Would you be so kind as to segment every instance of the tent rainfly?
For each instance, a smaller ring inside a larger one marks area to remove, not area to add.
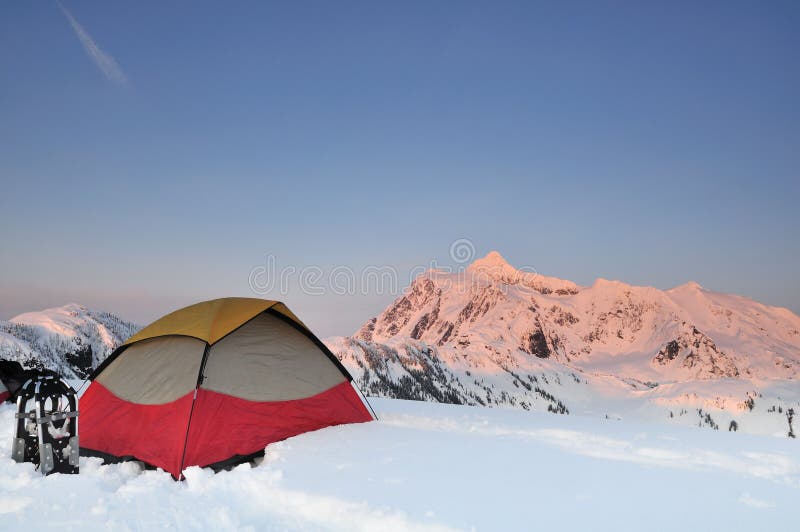
[[[135,334],[111,354],[90,376],[92,382],[80,400],[81,454],[102,457],[110,461],[136,459],[169,472],[178,480],[186,467],[195,465],[221,468],[259,455],[267,444],[305,432],[333,425],[371,421],[373,417],[351,383],[352,377],[330,350],[281,302],[249,298],[225,298],[195,304],[166,315]]]

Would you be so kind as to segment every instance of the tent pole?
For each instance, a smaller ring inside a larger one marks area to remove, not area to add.
[[[373,416],[374,420],[379,420],[379,419],[373,408],[365,396],[355,382],[355,379],[351,380],[351,385],[356,391],[360,397],[361,397],[368,407]]]
[[[180,472],[177,480],[181,480],[183,476],[183,473],[186,450],[188,445],[188,440],[194,409],[199,388],[203,381],[203,374],[210,349],[210,345],[206,343],[199,371],[198,376],[188,420],[183,450],[180,467]]]

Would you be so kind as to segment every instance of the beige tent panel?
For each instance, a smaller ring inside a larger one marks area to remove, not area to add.
[[[124,345],[129,345],[145,339],[173,335],[193,336],[212,345],[240,326],[264,311],[271,309],[285,316],[307,330],[305,326],[285,305],[276,301],[253,298],[222,298],[195,304],[173,312],[152,323],[127,340]]]
[[[267,313],[257,317],[211,347],[204,371],[202,388],[253,401],[281,401],[301,399],[311,397],[347,380],[345,376],[313,341],[290,324],[277,317]]]
[[[195,390],[206,344],[198,339],[181,336],[171,336],[144,340],[128,347],[95,379],[115,395],[120,398],[134,403],[155,405],[172,402]]]

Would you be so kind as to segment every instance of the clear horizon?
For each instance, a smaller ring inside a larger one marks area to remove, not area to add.
[[[800,6],[793,2],[642,5],[637,3],[550,5],[519,3],[289,4],[138,3],[68,2],[6,2],[0,9],[0,67],[11,81],[0,88],[0,222],[5,230],[0,251],[0,319],[71,302],[109,311],[142,324],[191,302],[226,296],[271,297],[251,291],[248,276],[272,255],[280,266],[363,269],[370,265],[395,268],[403,280],[418,265],[455,265],[449,246],[468,238],[478,257],[496,249],[512,264],[588,286],[598,277],[666,289],[694,280],[710,290],[738,294],[800,314],[800,210],[800,104]],[[311,295],[292,290],[280,297],[322,336],[350,333],[386,306],[397,294]]]

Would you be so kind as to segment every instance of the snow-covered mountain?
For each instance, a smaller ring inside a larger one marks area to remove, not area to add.
[[[381,314],[365,323],[355,335],[325,340],[368,395],[462,404],[510,407],[567,414],[581,414],[611,418],[632,418],[784,436],[800,432],[794,412],[800,413],[800,317],[785,309],[767,306],[743,297],[716,293],[691,282],[667,291],[600,279],[587,288],[568,281],[514,269],[495,251],[456,274],[431,270],[420,276]],[[70,378],[84,378],[118,345],[140,328],[111,314],[72,305],[23,314],[0,324],[0,358],[19,360],[25,365],[51,368]]]
[[[94,311],[78,304],[69,304],[65,306],[21,314],[6,322],[0,320],[0,358],[20,361],[25,367],[42,367],[57,371],[63,376],[69,378],[84,378],[122,342],[139,329],[138,325],[125,321],[110,313]]]
[[[329,339],[329,344],[369,394],[457,403],[507,406],[564,413],[574,412],[608,416],[671,420],[689,424],[785,435],[792,432],[790,411],[800,411],[800,317],[786,309],[767,306],[743,297],[716,293],[691,282],[667,291],[600,279],[590,287],[513,268],[495,251],[456,274],[432,270],[422,275],[380,315],[366,322],[354,336]]]

